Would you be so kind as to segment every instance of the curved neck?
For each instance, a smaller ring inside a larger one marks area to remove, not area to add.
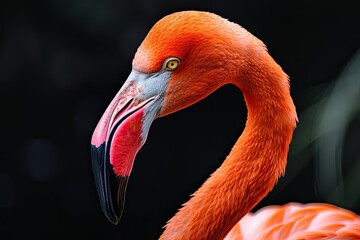
[[[287,76],[264,49],[257,57],[247,61],[247,66],[232,83],[239,87],[243,92],[248,110],[248,116],[245,128],[242,134],[223,163],[199,189],[195,192],[191,198],[168,223],[164,232],[160,239],[223,239],[236,223],[256,205],[273,187],[282,173],[283,175],[286,166],[288,149],[296,123],[296,111],[289,92],[289,85]]]

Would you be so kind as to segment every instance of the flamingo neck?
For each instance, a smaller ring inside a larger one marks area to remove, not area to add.
[[[245,128],[240,137],[223,163],[192,196],[168,223],[164,232],[160,239],[223,239],[236,223],[254,207],[274,186],[278,179],[284,172],[287,160],[288,149],[296,123],[296,114],[294,105],[289,92],[289,85],[287,76],[265,50],[263,54],[262,64],[258,64],[257,60],[248,61],[246,71],[242,71],[241,77],[235,78],[233,84],[237,85],[243,92],[248,110],[248,116]]]

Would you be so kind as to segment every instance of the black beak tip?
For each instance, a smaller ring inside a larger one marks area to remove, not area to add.
[[[109,221],[114,225],[118,225],[118,224],[120,220],[119,218],[113,220],[109,219]]]
[[[103,211],[106,217],[113,225],[117,225],[119,223],[120,219],[120,214],[119,216],[115,214],[116,213],[112,210],[104,210],[103,208]]]
[[[119,222],[123,211],[126,186],[128,181],[128,177],[119,177],[115,175],[110,165],[110,160],[109,162],[108,156],[105,152],[106,145],[105,142],[99,146],[91,145],[91,153],[93,173],[98,194],[101,207],[103,212],[106,217],[112,224],[117,225]]]

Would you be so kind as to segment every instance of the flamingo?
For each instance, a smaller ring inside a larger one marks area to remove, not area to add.
[[[297,121],[297,114],[290,92],[288,76],[269,54],[263,42],[240,26],[214,13],[198,11],[183,11],[170,14],[159,20],[151,29],[137,50],[133,60],[131,73],[102,116],[93,133],[91,143],[93,173],[102,209],[107,218],[114,224],[118,224],[123,211],[126,188],[136,155],[146,140],[151,123],[156,119],[183,109],[203,99],[225,84],[233,84],[242,91],[248,111],[246,125],[241,135],[222,164],[202,185],[167,223],[160,239],[338,239],[360,239],[360,217],[351,211],[333,205],[322,203],[301,204],[293,202],[280,206],[269,206],[259,210],[255,214],[250,212],[272,189],[280,176],[284,174],[289,146]]]

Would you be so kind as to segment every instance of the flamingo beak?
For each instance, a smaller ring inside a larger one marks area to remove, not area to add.
[[[146,141],[147,135],[152,122],[156,119],[161,109],[163,103],[165,92],[171,73],[169,72],[161,72],[150,74],[143,73],[133,70],[120,90],[116,95],[106,110],[95,129],[91,141],[91,152],[93,172],[98,193],[101,207],[105,215],[113,224],[117,224],[121,217],[124,206],[126,188],[136,155]]]

